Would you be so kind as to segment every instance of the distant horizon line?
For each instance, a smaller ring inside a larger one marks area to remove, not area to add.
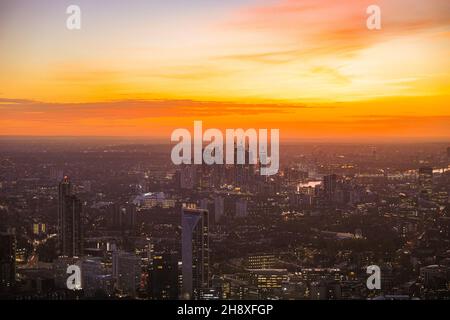
[[[360,137],[355,139],[351,138],[330,138],[322,137],[320,138],[286,138],[279,140],[285,144],[298,143],[359,143],[379,143],[384,144],[407,143],[450,143],[450,137],[437,137],[433,138],[423,137]],[[124,141],[136,140],[140,141],[145,140],[149,140],[149,142],[154,142],[171,145],[170,137],[166,138],[159,138],[148,136],[131,136],[87,135],[86,136],[82,135],[0,135],[0,140],[30,140],[34,139],[51,140],[62,140],[66,139],[71,140],[120,140]]]

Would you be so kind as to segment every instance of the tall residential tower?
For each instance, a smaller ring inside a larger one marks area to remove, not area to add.
[[[208,210],[185,207],[182,208],[182,282],[181,299],[199,299],[201,289],[208,288],[210,284],[209,237],[209,219]]]

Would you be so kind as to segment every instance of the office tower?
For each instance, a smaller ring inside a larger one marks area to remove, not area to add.
[[[247,259],[247,269],[271,269],[275,268],[276,260],[276,259],[275,255],[267,253],[262,253],[260,254],[253,254],[248,256]]]
[[[102,269],[101,258],[95,257],[89,257],[84,259],[80,262],[81,266],[81,273],[82,277],[81,281],[82,287],[85,291],[85,295],[88,297],[92,297],[97,289],[99,288],[99,281],[98,277],[103,274]]]
[[[124,210],[125,215],[124,224],[125,222],[125,227],[132,230],[133,229],[135,228],[137,223],[136,218],[136,206],[132,204],[125,204],[122,209],[123,210]]]
[[[326,200],[331,202],[334,201],[335,193],[336,193],[337,179],[337,175],[333,174],[331,175],[327,175],[323,177],[323,183]]]
[[[109,296],[112,292],[112,278],[111,274],[107,274],[104,267],[102,263],[102,259],[98,257],[88,257],[83,259],[80,263],[81,267],[82,283],[82,287],[84,291],[85,297],[96,297],[100,295],[104,297]]]
[[[58,235],[58,244],[60,252],[62,253],[63,243],[63,232],[64,226],[63,228],[64,220],[64,213],[65,201],[66,197],[71,195],[72,193],[72,185],[68,177],[69,176],[64,176],[63,180],[59,182],[58,193],[58,225],[57,229]]]
[[[182,209],[182,282],[181,299],[199,299],[201,288],[209,288],[209,281],[210,277],[209,272],[209,223],[208,210],[184,207]]]
[[[235,174],[234,181],[234,185],[237,187],[242,187],[244,186],[245,178],[245,164],[235,164],[234,167]]]
[[[148,263],[152,263],[152,259],[153,260],[155,246],[154,243],[153,244],[149,238],[147,244],[145,247],[146,255],[146,259]]]
[[[269,291],[275,289],[281,289],[284,282],[288,281],[288,273],[286,269],[255,269],[250,271],[251,280],[252,284],[256,286],[261,291]]]
[[[255,174],[258,158],[257,151],[256,154],[253,150],[249,150],[248,153],[249,174],[249,178],[252,179],[253,179]],[[255,162],[257,163],[252,163]]]
[[[215,219],[215,223],[218,223],[224,215],[224,198],[220,196],[218,196],[214,198],[214,205]]]
[[[237,187],[244,188],[244,189],[248,186],[250,171],[251,171],[249,163],[251,158],[249,158],[255,154],[250,153],[247,147],[244,142],[239,142],[235,141],[234,146],[234,164],[231,168],[233,173],[232,184]]]
[[[180,187],[181,189],[192,190],[196,186],[197,176],[197,171],[196,173],[197,167],[194,165],[183,165],[181,166],[180,177]]]
[[[210,200],[206,198],[202,199],[201,198],[199,205],[200,209],[203,209],[208,210],[209,204],[210,204]]]
[[[82,221],[81,220],[82,205],[80,200],[76,196],[72,195],[65,197],[63,209],[62,234],[60,247],[61,249],[61,255],[71,257],[81,256],[83,252]]]
[[[16,243],[15,234],[14,230],[8,230],[5,232],[0,232],[0,292],[5,292],[9,291],[14,287],[15,283],[16,266],[15,263]]]
[[[236,200],[236,209],[235,216],[238,217],[242,218],[247,217],[248,212],[247,209],[247,200],[245,199],[240,198]]]
[[[60,255],[70,257],[77,256],[81,256],[83,251],[82,226],[81,216],[82,210],[81,201],[76,196],[72,195],[72,186],[69,179],[66,175],[59,185],[58,212],[58,242]]]
[[[126,204],[122,206],[114,204],[109,207],[109,212],[111,219],[113,229],[124,231],[125,230],[131,230],[135,228],[136,224],[136,206],[133,204]]]
[[[119,205],[114,203],[108,206],[107,211],[109,219],[108,219],[110,223],[110,227],[113,229],[120,230],[123,224],[122,221],[123,220],[121,208]]]
[[[66,175],[59,184],[58,195],[58,243],[60,254],[68,257],[81,256],[83,252],[83,244],[81,223],[82,225],[81,216],[81,201],[76,196],[72,195],[72,185],[68,177]]]
[[[178,299],[178,286],[179,288],[178,279],[178,256],[177,252],[162,252],[160,253],[155,253],[149,266],[148,290],[150,298],[156,300],[174,300]]]
[[[212,166],[212,171],[211,175],[212,181],[212,186],[217,188],[221,186],[224,182],[225,174],[225,165],[215,164],[213,165]]]
[[[234,178],[233,183],[236,187],[240,187],[242,189],[247,190],[249,186],[250,180],[254,173],[255,169],[255,165],[250,163],[251,160],[254,161],[258,160],[252,150],[249,150],[248,146],[241,143],[238,144],[235,144],[234,153],[234,166],[233,164]]]
[[[419,169],[419,193],[424,196],[429,196],[432,194],[433,184],[433,168],[429,167],[422,167],[420,168]]]
[[[33,234],[37,236],[40,236],[46,234],[46,224],[42,223],[33,223],[32,227],[33,229]]]
[[[119,251],[114,251],[113,254],[112,266],[113,268],[113,278],[116,284],[116,288],[123,294],[133,297],[137,296],[137,292],[140,287],[142,271],[141,264],[141,260],[136,254],[127,252]]]
[[[200,202],[199,208],[201,209],[208,210],[209,218],[209,225],[211,229],[215,224],[216,222],[215,213],[215,205],[214,201],[206,198],[205,199],[201,199]]]

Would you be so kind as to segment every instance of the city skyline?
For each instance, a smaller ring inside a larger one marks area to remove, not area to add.
[[[448,143],[387,144],[382,145],[312,144],[286,146],[279,172],[269,178],[259,175],[259,164],[201,165],[175,165],[168,161],[167,146],[156,145],[79,142],[71,145],[60,139],[40,141],[24,139],[12,147],[4,138],[0,143],[0,263],[0,300],[305,300],[443,300],[449,298],[450,278],[450,208],[449,204],[450,150]]]

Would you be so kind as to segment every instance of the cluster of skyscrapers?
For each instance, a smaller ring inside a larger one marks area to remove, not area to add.
[[[399,297],[439,298],[448,296],[450,273],[450,231],[448,150],[440,149],[434,156],[413,154],[405,160],[395,158],[396,150],[387,156],[368,147],[361,159],[341,156],[336,152],[323,152],[298,158],[296,150],[278,174],[269,178],[260,176],[256,167],[249,165],[213,166],[197,165],[173,167],[155,156],[149,162],[147,154],[136,160],[136,150],[119,152],[128,160],[115,162],[113,153],[102,167],[76,159],[72,169],[57,170],[49,165],[37,179],[19,167],[12,176],[12,166],[1,172],[0,214],[6,219],[0,221],[0,298],[33,299],[355,299],[376,297],[381,292],[369,292],[365,286],[365,266],[379,263],[382,270],[382,294]],[[77,265],[81,271],[81,283],[73,290],[67,290],[68,266]],[[108,153],[103,148],[94,156],[104,160]],[[398,167],[390,170],[394,158]]]

